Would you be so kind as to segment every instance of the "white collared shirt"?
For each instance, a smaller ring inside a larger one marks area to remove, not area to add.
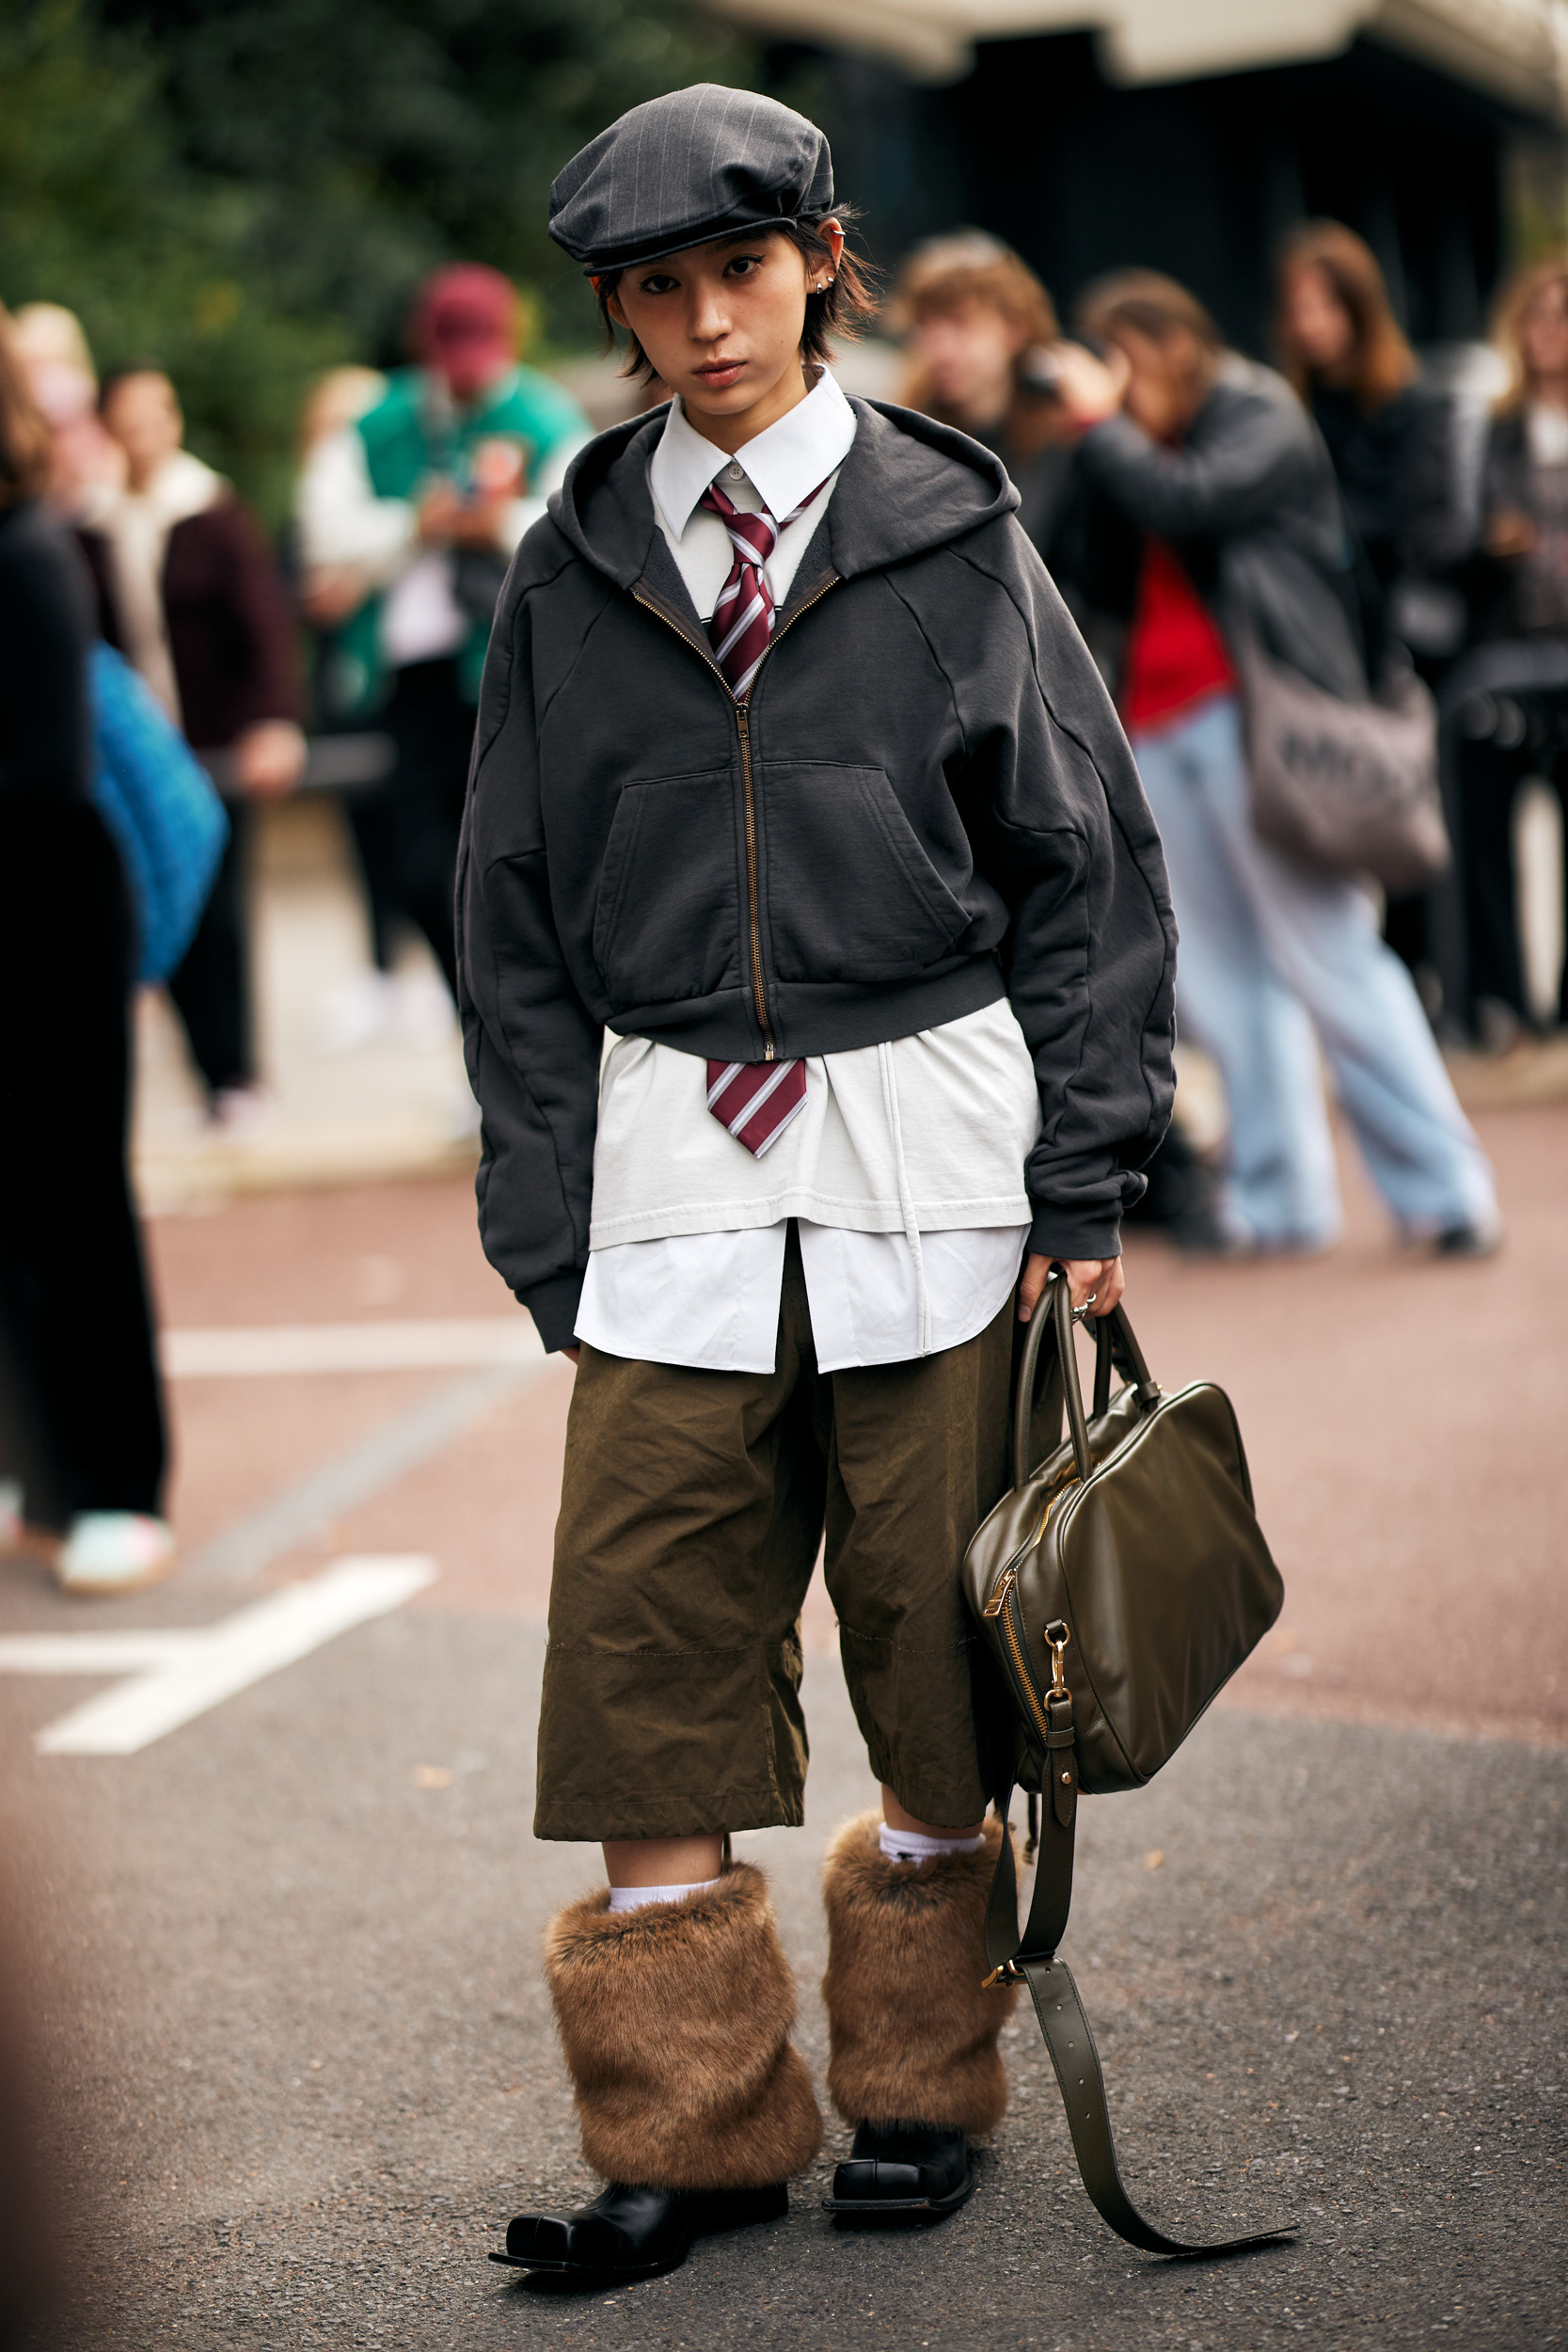
[[[759,1161],[706,1110],[705,1059],[644,1039],[608,1037],[601,1076],[588,1269],[576,1327],[578,1337],[607,1354],[705,1369],[766,1372],[774,1368],[787,1221],[797,1217],[819,1371],[905,1360],[957,1346],[989,1327],[1016,1283],[1030,1224],[1023,1167],[1039,1129],[1034,1066],[1010,1005],[1006,1001],[890,1044],[806,1059],[807,1105]],[[738,508],[784,516],[818,484],[828,485],[800,518],[784,530],[765,571],[776,606],[784,603],[857,430],[854,412],[827,369],[804,401],[730,459],[696,432],[674,402],[648,469],[657,517],[700,619],[709,619],[734,560],[724,523],[697,502],[715,479]]]
[[[745,512],[766,511],[780,521],[825,482],[828,485],[798,520],[785,526],[763,572],[776,607],[784,605],[808,546],[829,504],[840,468],[856,434],[856,416],[830,370],[824,368],[807,398],[730,458],[692,428],[677,401],[673,403],[663,433],[648,466],[657,517],[701,620],[709,620],[733,564],[733,548],[722,518],[698,504],[705,491],[715,482],[735,506]]]

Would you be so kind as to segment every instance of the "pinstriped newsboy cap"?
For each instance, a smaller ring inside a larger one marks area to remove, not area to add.
[[[650,261],[739,229],[775,227],[829,213],[834,201],[832,161],[827,139],[809,120],[778,102],[747,90],[700,84],[634,107],[586,146],[559,174],[550,191],[549,235],[594,275]]]

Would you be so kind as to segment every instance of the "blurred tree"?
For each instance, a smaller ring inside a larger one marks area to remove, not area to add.
[[[739,35],[673,0],[8,0],[0,19],[0,299],[57,299],[79,310],[103,366],[156,357],[179,381],[196,446],[277,516],[282,509],[300,396],[312,373],[341,358],[395,361],[410,296],[424,272],[448,257],[487,260],[526,284],[545,345],[583,346],[595,335],[594,309],[584,282],[545,235],[547,184],[574,150],[627,106],[694,79],[755,83],[756,54]]]

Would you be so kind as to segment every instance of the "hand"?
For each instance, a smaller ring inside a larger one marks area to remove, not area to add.
[[[1060,342],[1050,347],[1053,389],[1071,421],[1085,431],[1119,411],[1130,376],[1129,361],[1119,348],[1113,346],[1103,361],[1083,346],[1069,342]]]
[[[506,551],[505,523],[507,501],[498,498],[480,498],[461,504],[451,523],[450,539],[454,546],[482,548],[492,551]]]
[[[1088,1311],[1095,1320],[1111,1313],[1125,1293],[1125,1279],[1122,1261],[1119,1257],[1089,1261],[1069,1261],[1032,1251],[1027,1258],[1018,1292],[1018,1318],[1028,1323],[1044,1291],[1052,1265],[1059,1265],[1067,1276],[1074,1310],[1086,1306],[1092,1295],[1094,1303]]]
[[[445,546],[451,543],[455,528],[463,514],[463,502],[454,487],[449,483],[439,483],[430,489],[417,506],[417,533],[421,544],[428,546]]]
[[[1495,512],[1487,519],[1485,541],[1487,552],[1496,557],[1504,559],[1516,558],[1530,553],[1536,543],[1536,530],[1529,517],[1520,510],[1505,508]]]
[[[359,609],[372,590],[365,573],[355,564],[325,564],[314,566],[307,573],[298,595],[303,616],[313,628],[334,629]]]
[[[309,747],[302,730],[293,722],[277,720],[260,723],[244,731],[233,743],[234,775],[239,790],[247,797],[267,799],[284,796],[297,786],[305,771]]]

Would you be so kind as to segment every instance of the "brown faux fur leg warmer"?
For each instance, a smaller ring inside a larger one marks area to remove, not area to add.
[[[546,1936],[546,1975],[577,2102],[586,2162],[608,2181],[673,2189],[747,2188],[780,2184],[811,2165],[820,2143],[821,2119],[805,2065],[787,2039],[795,2012],[795,1982],[779,1940],[763,1874],[753,1866],[735,1862],[713,1888],[680,1899],[611,1914],[606,1889],[563,1909],[552,1921]]]
[[[829,1850],[824,1876],[830,1958],[822,1987],[832,2032],[828,2089],[839,2114],[852,2123],[923,2123],[983,2135],[997,2125],[1006,2108],[1007,2083],[996,2041],[1015,2004],[1017,1993],[997,1985],[984,1992],[984,1910],[1000,1846],[1001,1824],[989,1819],[980,1850],[915,1863],[893,1862],[879,1850],[881,1815],[871,1811],[845,1824]]]

